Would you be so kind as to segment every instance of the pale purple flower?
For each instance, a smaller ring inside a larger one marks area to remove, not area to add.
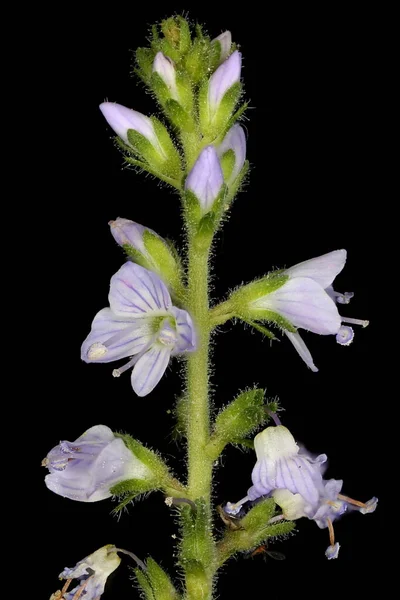
[[[126,144],[130,145],[128,137],[128,130],[133,130],[140,134],[149,141],[158,153],[165,159],[166,155],[160,144],[152,122],[150,118],[137,111],[128,108],[120,104],[108,102],[105,102],[100,105],[100,110],[110,126],[114,131]]]
[[[109,222],[111,234],[112,234],[115,240],[120,246],[129,245],[131,246],[142,254],[146,256],[147,259],[151,259],[146,250],[143,239],[143,235],[145,231],[148,231],[154,235],[158,235],[154,231],[128,219],[117,217],[117,219]]]
[[[108,576],[118,568],[121,560],[112,545],[107,545],[94,552],[77,563],[75,567],[71,568],[66,568],[59,576],[60,580],[78,579],[78,585],[70,591],[64,593],[63,599],[68,600],[72,600],[79,597],[83,600],[99,600],[103,593]]]
[[[226,31],[213,39],[211,43],[219,42],[221,50],[219,59],[222,63],[228,57],[231,49],[232,41],[232,36],[230,31]]]
[[[235,155],[235,161],[233,169],[229,179],[226,183],[230,185],[234,182],[242,169],[246,158],[246,137],[243,129],[239,124],[235,124],[228,132],[222,142],[217,149],[218,156],[221,158],[227,151],[232,150]]]
[[[199,202],[204,214],[210,211],[221,190],[224,181],[221,167],[216,149],[212,146],[208,146],[203,149],[188,176],[185,183],[185,189],[190,191],[195,195]]]
[[[230,515],[238,514],[242,505],[249,501],[253,501],[263,496],[272,496],[283,512],[283,518],[294,520],[304,517],[314,520],[320,528],[328,528],[330,537],[330,547],[327,551],[327,558],[337,558],[339,547],[335,545],[333,526],[333,521],[349,510],[357,509],[364,514],[375,511],[377,504],[377,498],[373,498],[366,503],[359,502],[341,494],[343,481],[332,479],[328,480],[322,479],[328,457],[324,454],[314,457],[303,448],[299,447],[289,430],[281,425],[267,428],[255,437],[254,444],[257,457],[257,461],[252,473],[253,486],[248,489],[247,496],[235,504],[229,502],[224,509]]]
[[[85,502],[93,502],[102,500],[112,496],[110,489],[116,484],[129,479],[147,479],[151,476],[151,472],[125,445],[121,438],[117,438],[109,428],[103,425],[98,425],[89,429],[74,442],[62,441],[52,449],[42,463],[51,473],[45,477],[45,484],[52,491],[57,494],[70,499]]]
[[[176,84],[176,73],[175,66],[173,62],[170,58],[165,56],[162,52],[158,52],[155,57],[153,64],[153,72],[156,72],[161,78],[169,90],[172,98],[178,101],[178,92]]]
[[[228,90],[234,85],[240,81],[241,69],[241,60],[242,56],[240,52],[235,51],[218,68],[211,77],[209,82],[207,102],[208,103],[209,118],[211,122],[216,113],[223,98]]]
[[[118,377],[125,371],[134,366],[131,378],[132,387],[138,396],[144,396],[150,393],[158,383],[167,368],[171,356],[196,350],[196,336],[191,317],[186,311],[173,306],[167,287],[156,274],[132,262],[127,262],[112,278],[110,284],[109,300],[110,308],[103,308],[94,318],[91,331],[81,347],[81,358],[86,362],[110,362],[127,357],[132,357],[127,364],[113,371],[113,376]]]
[[[338,342],[343,345],[348,345],[352,340],[352,331],[341,329],[341,323],[349,323],[367,326],[370,322],[340,316],[335,302],[346,305],[354,294],[349,293],[341,294],[334,291],[332,285],[335,278],[342,270],[346,261],[346,250],[342,249],[305,261],[287,269],[282,274],[288,277],[287,281],[276,290],[252,302],[251,307],[255,309],[263,309],[282,316],[292,325],[296,328],[302,328],[321,335],[335,335]],[[298,333],[285,331],[301,357],[314,372],[318,371],[306,346]]]

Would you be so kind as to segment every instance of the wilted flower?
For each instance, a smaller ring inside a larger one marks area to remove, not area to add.
[[[212,44],[218,42],[220,46],[220,52],[219,61],[222,63],[229,55],[231,49],[232,41],[232,36],[230,31],[226,31],[221,34],[212,40]]]
[[[153,65],[153,72],[156,72],[161,78],[169,90],[172,99],[178,100],[178,92],[176,84],[176,72],[174,64],[172,60],[164,55],[162,52],[158,52],[155,57]]]
[[[333,526],[333,521],[349,509],[357,508],[364,514],[375,511],[377,503],[376,497],[364,504],[341,494],[342,480],[323,480],[324,465],[327,459],[325,453],[313,458],[305,449],[298,446],[289,430],[281,425],[267,428],[255,437],[254,444],[257,457],[257,462],[252,473],[253,486],[249,489],[246,497],[236,504],[228,503],[224,510],[229,514],[237,514],[244,503],[266,495],[272,496],[283,512],[283,518],[294,520],[304,517],[314,520],[320,528],[328,528],[330,536],[330,547],[326,554],[328,558],[337,558],[340,545],[335,545]]]
[[[58,576],[62,580],[67,580],[63,595],[57,597],[67,600],[73,600],[80,598],[87,600],[99,600],[103,593],[108,576],[119,567],[121,560],[112,545],[108,545],[101,548],[77,563],[75,567],[71,568],[67,568]],[[74,579],[78,580],[78,584],[75,588],[68,592],[70,581]],[[54,599],[57,596],[53,595]]]
[[[211,122],[218,109],[221,102],[226,93],[231,87],[240,81],[241,69],[241,52],[235,51],[218,68],[211,77],[209,83],[207,100],[209,119]]]
[[[49,489],[57,494],[70,499],[85,502],[93,502],[105,499],[112,496],[110,489],[118,483],[131,479],[148,479],[152,477],[150,469],[133,454],[125,445],[121,438],[117,438],[109,428],[103,425],[98,425],[89,429],[74,442],[62,441],[52,449],[42,463],[51,473],[45,477],[45,484]]]
[[[282,275],[287,276],[285,283],[272,292],[258,298],[250,304],[250,309],[270,311],[272,321],[274,313],[282,317],[291,325],[296,328],[302,328],[321,335],[335,335],[338,342],[342,345],[349,345],[353,338],[353,330],[349,327],[342,327],[342,323],[356,324],[366,327],[369,321],[340,317],[335,301],[341,304],[347,304],[353,295],[352,293],[341,294],[334,291],[331,284],[341,271],[346,263],[346,250],[341,249],[331,252],[310,260],[305,261],[283,271]],[[285,330],[286,334],[302,358],[313,371],[318,371],[306,346],[299,333]]]
[[[218,155],[222,161],[225,154],[230,151],[234,153],[234,162],[232,170],[227,181],[226,182],[228,186],[234,182],[242,169],[246,158],[246,137],[243,129],[239,124],[235,124],[228,132],[222,142],[217,149]]]
[[[198,200],[204,214],[210,211],[221,190],[224,181],[221,167],[217,152],[214,146],[208,146],[203,149],[188,176],[185,183],[185,189],[193,193]]]
[[[155,131],[154,126],[150,118],[137,111],[128,108],[120,104],[108,102],[105,102],[100,105],[100,110],[110,126],[114,131],[126,144],[131,145],[128,136],[128,131],[131,130],[135,131],[144,137],[152,145],[154,149],[165,160],[167,156],[162,147]]]
[[[131,360],[121,368],[114,370],[113,374],[116,378],[134,365],[131,378],[132,386],[137,395],[144,396],[150,393],[158,383],[165,371],[171,357],[182,353],[194,351],[196,347],[195,332],[191,317],[186,311],[173,306],[168,289],[157,275],[136,264],[128,262],[112,278],[110,284],[109,300],[110,308],[102,309],[94,318],[91,331],[81,347],[81,358],[86,362],[111,362],[130,356]]]

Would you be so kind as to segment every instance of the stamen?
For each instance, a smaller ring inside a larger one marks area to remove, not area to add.
[[[278,515],[269,519],[268,523],[267,524],[269,525],[277,522],[284,519],[285,518],[283,514],[282,515]]]
[[[334,530],[332,522],[330,518],[327,518],[328,532],[329,530],[330,545],[333,546],[335,545],[335,537]]]
[[[118,377],[123,373],[128,370],[136,363],[139,358],[139,356],[135,356],[127,363],[123,366],[119,368],[112,371],[112,376],[117,378]]]
[[[115,334],[107,340],[103,342],[103,347],[104,345],[107,349],[108,348],[116,342],[120,341],[120,340],[129,335],[136,329],[137,329],[137,325],[135,324],[127,327]]]
[[[339,543],[336,543],[336,544],[332,546],[332,545],[328,547],[326,551],[325,550],[325,555],[328,559],[329,560],[338,558],[339,551],[340,547]]]
[[[360,325],[364,328],[368,326],[369,325],[369,321],[367,320],[362,320],[350,318],[345,318],[341,316],[341,318],[340,316],[342,322],[347,323],[358,325]]]
[[[339,293],[335,291],[333,291],[333,293],[335,297],[336,302],[340,304],[349,304],[351,299],[354,297],[354,293],[352,292]]]
[[[68,579],[64,585],[61,591],[61,597],[62,599],[64,595],[67,591],[72,581],[72,579]]]
[[[277,414],[277,413],[274,412],[267,409],[266,411],[268,415],[272,418],[276,426],[281,426],[282,424]]]
[[[114,552],[118,553],[119,552],[129,556],[144,570],[147,570],[146,566],[142,560],[138,558],[135,554],[129,551],[119,548],[114,547],[109,550],[109,552]]]
[[[344,501],[349,504],[356,506],[360,509],[360,513],[365,514],[374,512],[377,506],[378,500],[376,497],[374,497],[365,503],[358,501],[343,495],[339,494],[338,498]]]
[[[75,595],[73,596],[72,600],[78,600],[81,596],[88,583],[91,578],[90,576],[88,579],[86,579],[82,586],[78,589]]]
[[[238,514],[240,510],[242,505],[246,503],[249,499],[248,496],[247,496],[242,499],[236,503],[234,503],[228,502],[223,509],[226,514],[230,515],[234,515]]]
[[[104,356],[108,351],[104,344],[97,342],[90,346],[90,347],[87,353],[88,358],[91,360],[96,360]]]
[[[344,346],[348,346],[352,343],[354,336],[354,332],[352,328],[348,326],[341,326],[336,336],[336,340],[339,344]]]

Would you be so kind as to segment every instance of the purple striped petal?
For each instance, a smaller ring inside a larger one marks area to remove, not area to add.
[[[104,308],[94,318],[91,331],[83,343],[81,349],[81,359],[88,363],[95,362],[106,363],[114,361],[128,356],[132,356],[144,350],[146,346],[150,344],[154,336],[151,319],[135,319],[129,318],[129,314],[125,317],[120,317],[114,314],[110,308]]]
[[[158,383],[163,375],[168,365],[172,349],[156,344],[141,356],[134,368],[132,373],[131,380],[132,386],[136,394],[141,397],[145,396],[151,392]]]
[[[317,283],[325,289],[330,286],[336,277],[342,270],[345,264],[347,253],[345,249],[340,249],[300,263],[289,268],[285,272],[290,278],[305,277],[313,279]]]
[[[322,335],[335,334],[339,331],[341,320],[336,305],[320,285],[313,280],[305,277],[296,277],[285,282],[280,288],[252,303],[252,307],[270,310],[277,313],[285,318],[296,327],[300,327]]]
[[[111,310],[117,315],[121,317],[132,317],[161,316],[166,315],[172,304],[170,295],[165,285],[156,274],[134,263],[128,262],[123,265],[115,275],[111,278],[109,298]]]
[[[294,333],[287,331],[285,333],[290,341],[291,341],[296,350],[300,356],[310,369],[314,372],[318,372],[318,368],[315,365],[313,361],[312,356],[306,345],[298,332]]]
[[[216,149],[212,146],[208,146],[203,149],[188,176],[185,183],[185,188],[191,191],[196,197],[205,213],[211,210],[212,206],[218,195],[224,182],[223,174]]]
[[[174,315],[176,322],[177,340],[172,355],[174,356],[177,354],[184,352],[191,352],[196,350],[197,343],[196,334],[193,322],[188,312],[173,306],[170,312]]]

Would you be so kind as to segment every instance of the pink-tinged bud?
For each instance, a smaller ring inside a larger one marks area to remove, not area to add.
[[[197,198],[204,213],[206,213],[210,211],[221,190],[221,188],[224,182],[223,175],[216,149],[212,145],[203,149],[188,176],[185,185],[185,189],[191,191]]]
[[[162,52],[158,52],[155,57],[153,65],[153,72],[156,72],[161,78],[169,90],[172,98],[178,101],[178,93],[176,83],[176,72],[174,64],[172,60],[164,55]]]
[[[211,43],[219,42],[221,49],[220,58],[220,62],[223,62],[229,55],[232,43],[232,36],[230,31],[225,31],[214,39]]]
[[[117,243],[121,246],[129,245],[141,253],[147,255],[143,239],[143,235],[146,230],[156,236],[155,232],[145,227],[130,220],[118,217],[116,220],[109,222],[111,233]]]
[[[222,63],[211,77],[209,82],[208,95],[208,103],[211,119],[216,112],[226,92],[234,85],[240,81],[242,54],[236,50],[226,61]]]

